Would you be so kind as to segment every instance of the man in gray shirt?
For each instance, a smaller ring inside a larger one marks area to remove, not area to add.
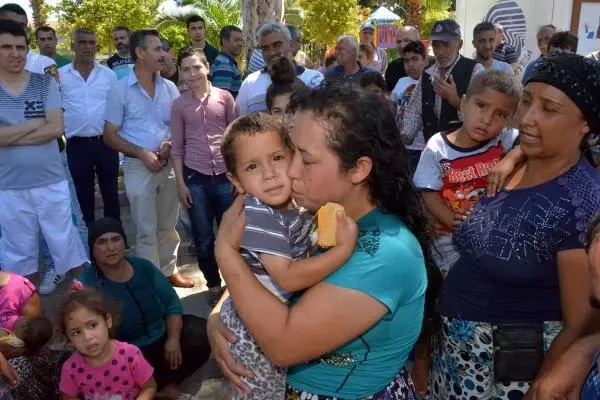
[[[61,107],[62,102],[58,86],[53,77],[28,72],[24,69],[28,47],[26,33],[17,22],[0,19],[0,205],[0,225],[6,234],[0,238],[0,264],[3,269],[25,276],[38,272],[38,236],[40,228],[46,240],[58,274],[63,274],[87,262],[87,256],[72,221],[70,195],[58,149],[57,139],[63,133],[63,113]]]

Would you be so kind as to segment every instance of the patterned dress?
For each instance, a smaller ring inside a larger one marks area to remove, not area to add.
[[[544,352],[548,349],[562,328],[557,259],[558,252],[574,249],[583,249],[585,231],[591,219],[600,208],[600,178],[587,160],[583,160],[559,177],[532,188],[504,190],[493,198],[483,198],[466,221],[455,229],[454,238],[462,256],[451,270],[444,284],[440,301],[440,310],[444,318],[441,332],[436,342],[432,372],[430,376],[429,398],[446,400],[479,399],[510,400],[522,398],[529,388],[530,382],[497,382],[494,376],[494,353],[493,332],[497,324],[510,323],[543,323]]]

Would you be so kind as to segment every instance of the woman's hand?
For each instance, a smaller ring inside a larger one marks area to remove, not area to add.
[[[17,372],[12,367],[3,355],[0,352],[0,372],[2,376],[4,376],[6,382],[9,387],[12,388],[16,387],[19,383],[20,378]]]
[[[214,313],[207,319],[207,333],[210,343],[212,351],[212,355],[219,365],[222,372],[226,379],[230,381],[238,391],[250,395],[252,390],[244,383],[241,377],[252,377],[252,372],[236,363],[230,353],[228,343],[237,343],[237,338],[223,323],[218,313]]]
[[[223,215],[219,227],[215,243],[215,247],[220,247],[225,246],[230,247],[238,251],[239,249],[244,230],[245,222],[244,208],[243,204],[244,196],[238,195],[231,206]]]
[[[178,369],[182,362],[182,356],[180,342],[178,338],[176,339],[167,339],[165,343],[164,349],[165,353],[165,359],[169,366],[172,371]]]

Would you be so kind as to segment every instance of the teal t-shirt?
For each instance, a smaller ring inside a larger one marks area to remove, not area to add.
[[[356,250],[349,261],[324,281],[330,284],[360,291],[374,297],[390,310],[380,321],[364,334],[318,360],[289,368],[287,383],[293,387],[314,394],[349,399],[358,399],[373,395],[385,388],[404,366],[421,330],[424,311],[425,293],[427,281],[424,259],[420,245],[415,237],[396,216],[382,213],[378,208],[358,220],[359,236]]]

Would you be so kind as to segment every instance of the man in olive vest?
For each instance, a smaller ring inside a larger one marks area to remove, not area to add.
[[[407,108],[403,126],[402,134],[413,139],[421,129],[426,141],[437,132],[456,129],[462,125],[462,114],[459,110],[461,98],[465,93],[473,76],[484,70],[483,66],[475,61],[459,54],[463,42],[461,36],[460,26],[453,20],[446,19],[434,22],[430,39],[436,60],[435,64],[426,69],[415,89]]]

